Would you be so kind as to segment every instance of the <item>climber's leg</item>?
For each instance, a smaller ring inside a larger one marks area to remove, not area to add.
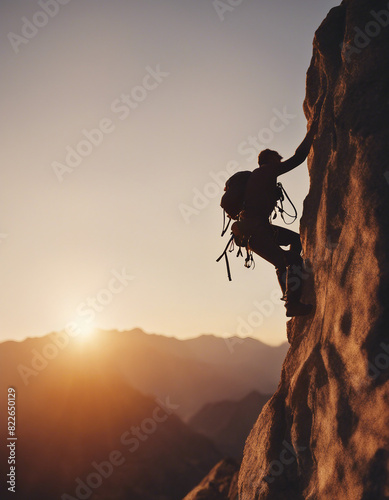
[[[301,255],[302,247],[299,234],[286,228],[274,225],[271,226],[274,235],[276,244],[280,246],[290,246],[290,251],[298,255]]]
[[[287,264],[286,277],[284,274],[280,279],[285,282],[286,289],[284,294],[285,300],[286,314],[288,317],[306,315],[310,313],[312,309],[311,305],[302,304],[300,301],[303,288],[303,281],[309,277],[304,271],[303,260],[301,256],[302,247],[299,234],[282,227],[272,226],[276,243],[282,246],[286,246],[290,245],[290,250],[285,252],[285,257]]]
[[[285,300],[286,294],[286,286],[287,252],[281,249],[276,243],[270,224],[267,226],[263,225],[257,228],[255,232],[249,237],[249,248],[255,253],[275,266],[278,280],[282,293],[282,300]]]
[[[286,257],[286,251],[282,250],[276,242],[273,233],[272,233],[270,224],[267,226],[263,225],[257,228],[250,236],[248,240],[249,248],[255,253],[272,264],[278,269],[286,269],[287,262]]]
[[[280,248],[278,242],[286,246],[293,243],[295,251],[301,249],[297,233],[281,228],[281,232],[276,229],[277,235],[274,230],[275,226],[268,224],[263,224],[257,226],[248,239],[249,248],[255,253],[275,266],[278,280],[285,300],[286,313],[287,317],[310,314],[312,306],[302,304],[300,301],[304,276],[303,274],[303,261],[299,253],[291,250],[287,251]]]
[[[281,300],[286,301],[286,290],[287,272],[287,268],[284,267],[280,269],[276,269],[277,279],[282,291],[282,296]]]
[[[312,310],[312,305],[300,303],[300,301],[303,289],[303,283],[304,279],[307,279],[308,275],[304,273],[303,264],[303,260],[300,255],[297,255],[290,251],[287,254],[288,262],[286,280],[286,301],[285,305],[287,317],[300,316],[309,314]]]

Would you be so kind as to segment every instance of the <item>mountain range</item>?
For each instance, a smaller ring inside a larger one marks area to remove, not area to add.
[[[224,456],[233,458],[239,462],[242,458],[245,441],[257,419],[259,414],[271,395],[263,395],[255,391],[253,391],[239,401],[226,400],[215,403],[208,403],[188,421],[188,425],[195,431],[207,437],[213,441]]]
[[[181,500],[223,457],[226,450],[219,450],[213,439],[191,427],[186,421],[205,406],[225,399],[236,400],[259,388],[275,388],[280,367],[286,350],[285,346],[273,348],[253,339],[222,339],[210,335],[188,340],[179,340],[159,335],[150,335],[136,329],[131,331],[99,331],[89,339],[72,338],[66,344],[62,333],[18,342],[9,341],[0,344],[1,377],[0,382],[2,408],[6,409],[6,395],[9,387],[15,389],[16,419],[15,441],[17,470],[15,498],[34,500],[89,498],[93,500]],[[3,447],[0,454],[1,470],[9,470],[8,450]],[[6,411],[1,411],[0,422],[2,443],[6,440]],[[270,375],[265,371],[270,364],[272,368]]]

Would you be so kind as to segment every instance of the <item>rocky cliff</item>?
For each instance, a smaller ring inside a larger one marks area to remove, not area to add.
[[[288,336],[291,346],[284,363],[278,390],[262,411],[247,441],[239,479],[240,500],[348,499],[353,500],[389,499],[389,383],[389,269],[387,256],[389,252],[389,66],[389,2],[376,0],[344,0],[340,6],[332,9],[315,34],[312,61],[307,74],[307,92],[304,108],[309,124],[318,110],[314,105],[323,99],[319,120],[319,130],[309,157],[310,191],[305,201],[301,227],[304,255],[309,271],[305,276],[305,301],[315,303],[315,312],[307,318],[295,318],[288,323]]]
[[[216,465],[197,487],[188,494],[183,500],[236,500],[238,497],[238,477],[239,465],[232,459],[224,459]]]

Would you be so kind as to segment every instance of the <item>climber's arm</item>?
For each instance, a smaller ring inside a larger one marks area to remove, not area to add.
[[[286,173],[295,168],[305,161],[308,155],[312,145],[315,136],[317,132],[318,124],[318,120],[315,120],[312,124],[304,139],[297,149],[292,157],[287,160],[280,163],[278,170],[277,176]]]

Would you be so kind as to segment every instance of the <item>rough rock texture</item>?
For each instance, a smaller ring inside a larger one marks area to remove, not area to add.
[[[312,62],[307,74],[307,93],[304,109],[310,124],[314,118],[315,104],[323,98],[318,131],[309,159],[310,191],[305,203],[301,226],[304,255],[313,271],[306,279],[304,300],[316,304],[315,313],[307,318],[292,319],[288,324],[288,336],[291,346],[284,363],[278,390],[262,411],[247,441],[239,479],[240,500],[277,500],[312,499],[380,500],[389,498],[389,268],[388,264],[389,244],[389,2],[374,0],[345,0],[340,6],[332,9],[316,33]]]
[[[188,494],[183,500],[238,500],[238,479],[239,465],[232,459],[224,459],[216,465],[197,487]]]

